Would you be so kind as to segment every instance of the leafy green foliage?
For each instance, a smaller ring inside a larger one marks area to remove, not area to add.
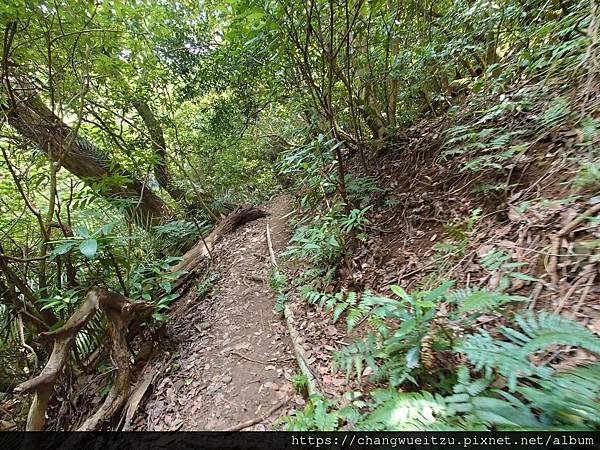
[[[577,194],[598,192],[597,118],[588,109],[576,107],[566,87],[588,82],[580,94],[588,97],[594,85],[592,23],[588,0],[556,5],[535,1],[452,0],[429,5],[426,15],[417,2],[348,2],[344,5],[322,2],[244,0],[227,2],[153,1],[97,3],[67,0],[59,3],[13,2],[0,6],[4,31],[5,79],[0,98],[8,119],[12,113],[10,83],[25,75],[39,94],[39,101],[58,117],[52,124],[31,124],[23,134],[9,119],[0,139],[3,159],[0,169],[2,253],[13,256],[0,274],[0,324],[4,338],[0,353],[10,356],[11,372],[34,366],[13,351],[20,344],[15,318],[25,319],[25,341],[34,346],[41,322],[54,329],[64,323],[90,287],[99,285],[156,304],[155,318],[161,320],[177,295],[172,291],[180,273],[171,271],[175,256],[183,253],[235,204],[265,201],[278,188],[276,182],[298,194],[301,213],[287,256],[310,266],[294,283],[325,291],[334,281],[336,271],[357,239],[365,242],[370,210],[382,190],[370,169],[377,168],[379,152],[400,125],[409,125],[424,114],[462,120],[443,134],[442,158],[461,158],[463,172],[481,172],[482,182],[474,191],[506,195],[535,147],[547,137],[557,142],[565,129],[576,130],[575,146],[588,152],[574,157],[581,170],[570,182]],[[436,270],[411,294],[393,285],[394,299],[369,293],[315,294],[313,299],[354,331],[365,322],[373,332],[339,352],[337,367],[360,378],[368,365],[377,381],[396,387],[433,382],[422,366],[424,352],[462,350],[496,385],[507,376],[511,392],[494,388],[460,368],[452,399],[433,393],[387,391],[374,399],[375,416],[364,427],[522,427],[563,426],[576,428],[597,425],[597,392],[586,380],[596,379],[597,367],[550,375],[547,365],[535,366],[529,359],[549,344],[576,345],[596,353],[597,341],[583,329],[550,315],[516,316],[518,329],[504,326],[502,339],[484,331],[458,339],[456,332],[483,312],[498,311],[524,298],[505,294],[509,282],[535,280],[499,249],[480,258],[482,267],[501,276],[498,290],[436,288],[452,265],[464,256],[482,211],[444,227],[448,238],[435,246]],[[92,155],[108,173],[96,179],[78,180],[44,155],[52,147],[36,148],[30,132],[53,133],[62,120],[70,126],[74,137],[99,146]],[[290,426],[294,429],[336,429],[344,421],[359,424],[358,403],[344,413],[333,411],[334,404],[315,398]],[[131,187],[165,198],[165,222],[142,229],[127,215],[145,202],[144,196],[129,196]],[[97,317],[76,337],[79,353],[88,354],[102,342],[103,322]],[[280,309],[287,297],[287,280],[278,272],[270,279]],[[134,105],[139,98],[147,99],[158,125],[150,130]],[[207,292],[214,278],[208,276],[196,285],[198,292]],[[362,177],[347,172],[356,160],[364,168]],[[165,174],[184,195],[173,195],[165,182]],[[543,394],[555,391],[563,397],[544,400]],[[451,309],[438,318],[441,302]],[[384,199],[391,208],[399,201]]]
[[[451,268],[452,263],[463,256],[469,242],[470,237],[475,231],[476,226],[482,211],[479,208],[473,209],[468,217],[458,218],[451,223],[443,226],[448,236],[444,241],[435,243],[433,247],[434,251],[433,259],[435,259],[437,270],[426,277],[420,283],[422,288],[428,289],[439,284],[444,278],[447,271]]]
[[[40,310],[51,309],[57,313],[63,312],[63,311],[68,313],[72,312],[74,307],[79,299],[78,298],[77,291],[73,290],[67,290],[60,294],[56,294],[51,297],[47,298],[41,298],[40,301],[43,305]]]
[[[288,287],[289,284],[288,277],[280,270],[277,267],[273,266],[269,274],[268,281],[269,286],[275,291],[276,295],[276,299],[274,309],[275,311],[280,313],[284,310],[285,304],[289,296]]]
[[[360,423],[360,427],[372,430],[390,430],[431,429],[436,421],[436,415],[443,414],[445,410],[445,404],[444,399],[439,396],[433,395],[425,391],[421,392],[399,393],[393,390],[383,391],[373,392],[374,402],[374,409],[365,420]]]
[[[502,340],[483,330],[460,337],[435,319],[435,309],[443,302],[456,308],[448,315],[455,321],[466,325],[481,314],[526,299],[518,296],[467,288],[449,290],[452,283],[448,282],[431,291],[406,292],[399,286],[390,286],[395,298],[376,296],[370,293],[324,294],[308,290],[304,294],[309,302],[319,305],[332,312],[335,322],[345,313],[349,329],[357,325],[355,317],[368,318],[375,331],[334,353],[333,371],[342,370],[349,376],[354,372],[360,384],[365,367],[370,368],[372,381],[387,382],[392,389],[371,391],[371,400],[354,412],[353,422],[358,430],[428,430],[519,429],[530,430],[567,427],[583,429],[599,422],[597,412],[600,395],[595,383],[600,374],[597,364],[558,374],[545,364],[533,364],[531,357],[557,346],[575,346],[600,355],[600,339],[577,322],[546,312],[514,316],[515,327],[501,325]],[[456,373],[456,381],[447,395],[424,391],[402,392],[407,382],[421,386],[429,375],[422,367],[425,336],[432,336],[435,350],[463,353],[473,365],[476,374],[483,372],[483,377],[472,378],[467,366],[458,366]],[[500,267],[507,262],[504,258],[494,259]]]
[[[180,257],[169,257],[161,261],[156,261],[149,265],[140,267],[132,274],[131,281],[132,289],[130,293],[131,298],[135,299],[139,298],[148,301],[152,301],[157,293],[161,294],[156,302],[154,319],[163,321],[167,319],[164,313],[179,295],[173,292],[174,282],[186,272],[182,271],[171,271],[171,266],[180,261]]]
[[[319,395],[315,395],[310,397],[303,411],[296,411],[294,416],[284,416],[279,419],[280,424],[285,425],[286,431],[333,431],[337,429],[340,418],[340,413],[332,408],[334,402]]]
[[[366,176],[358,177],[352,174],[347,174],[345,177],[345,186],[349,200],[354,203],[360,206],[367,204],[372,198],[376,194],[385,192],[385,190],[379,187],[377,178],[372,176]]]
[[[308,392],[308,379],[304,373],[298,373],[292,377],[291,382],[292,380],[292,385],[295,391],[296,392],[306,397]]]
[[[475,288],[462,288],[446,294],[446,301],[458,305],[457,313],[460,314],[475,312],[479,313],[485,310],[492,311],[508,303],[519,301],[527,301],[527,297],[505,294],[499,291],[495,291],[491,292]]]
[[[302,283],[319,280],[322,284],[326,284],[333,275],[333,269],[339,263],[346,248],[347,243],[354,233],[359,240],[368,221],[365,216],[369,206],[361,210],[355,209],[346,214],[343,208],[343,204],[337,204],[322,213],[311,218],[306,217],[297,222],[295,230],[284,256],[308,262],[312,267],[312,271],[307,271],[295,282]]]
[[[198,224],[184,220],[176,220],[153,227],[154,237],[161,248],[169,251],[185,249],[196,243],[200,235],[206,235],[210,229],[210,223],[203,221]]]
[[[482,256],[480,261],[482,266],[491,271],[496,271],[501,275],[498,284],[499,289],[503,290],[508,288],[510,283],[509,279],[511,278],[531,282],[539,281],[536,278],[531,276],[514,270],[525,265],[523,262],[511,262],[511,257],[499,249],[494,249]]]
[[[484,331],[468,336],[456,346],[457,351],[464,352],[477,369],[483,369],[489,377],[494,370],[507,378],[510,391],[516,390],[518,378],[534,376],[547,379],[552,373],[552,369],[544,366],[536,366],[529,361],[529,356],[537,352],[545,349],[552,344],[579,346],[591,352],[600,353],[600,339],[576,322],[546,312],[542,312],[537,315],[529,314],[525,316],[518,316],[514,319],[520,327],[520,331],[506,326],[500,327],[501,333],[509,340],[505,341],[492,338],[488,332]]]
[[[395,299],[364,293],[358,302],[355,295],[349,295],[345,302],[338,303],[338,308],[344,310],[350,307],[347,319],[349,330],[355,327],[363,317],[371,317],[378,330],[378,335],[371,334],[363,341],[358,341],[335,354],[334,370],[340,369],[345,371],[348,378],[354,371],[358,380],[362,377],[363,361],[372,369],[374,379],[388,379],[392,386],[397,386],[407,380],[417,383],[411,374],[420,364],[421,341],[430,328],[431,322],[435,315],[436,305],[453,283],[447,283],[432,291],[416,292],[410,295],[399,286],[393,285],[389,288],[400,298]],[[400,325],[395,329],[390,326],[391,319]]]

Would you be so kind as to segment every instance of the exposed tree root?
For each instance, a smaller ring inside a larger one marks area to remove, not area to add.
[[[30,408],[26,427],[27,431],[42,431],[44,426],[46,409],[54,389],[54,384],[66,365],[69,354],[77,334],[89,321],[99,309],[106,313],[108,320],[108,331],[111,344],[111,356],[117,367],[116,375],[113,386],[105,401],[98,411],[83,424],[80,430],[91,430],[96,429],[100,422],[111,416],[122,404],[127,396],[130,378],[130,370],[129,355],[126,340],[128,325],[135,313],[149,309],[153,306],[146,302],[133,302],[120,294],[100,288],[93,288],[87,294],[84,302],[67,321],[63,326],[54,331],[42,333],[40,337],[54,340],[53,350],[47,363],[39,375],[19,385],[13,391],[17,393],[35,393]]]
[[[157,368],[150,368],[148,364],[142,374],[144,375],[139,378],[136,386],[124,407],[124,411],[122,431],[131,431],[132,429],[131,422],[137,410],[142,399],[157,373]]]
[[[318,393],[317,384],[317,380],[309,365],[303,348],[300,342],[299,334],[294,324],[294,318],[290,307],[286,304],[284,307],[284,314],[299,368],[305,376],[307,380],[307,390],[309,395]],[[278,267],[272,244],[269,226],[267,222],[266,231],[267,244],[271,263],[275,269]]]
[[[26,429],[30,431],[40,431],[44,428],[46,411],[57,380],[66,365],[77,334],[91,320],[98,310],[103,310],[108,320],[107,332],[111,348],[111,359],[116,368],[112,388],[100,408],[79,427],[77,431],[91,431],[100,428],[103,422],[111,418],[126,402],[130,394],[131,374],[132,370],[127,342],[129,333],[129,328],[148,316],[152,309],[153,304],[146,302],[134,302],[122,295],[99,288],[93,288],[87,294],[83,303],[67,321],[64,325],[57,330],[41,333],[39,337],[54,340],[52,353],[47,363],[39,375],[19,385],[13,391],[17,393],[35,393],[31,404]],[[266,216],[266,211],[247,206],[238,208],[223,219],[209,235],[198,243],[184,255],[182,261],[172,270],[183,270],[188,273],[179,281],[178,288],[187,282],[205,260],[221,237],[231,232],[244,223]]]

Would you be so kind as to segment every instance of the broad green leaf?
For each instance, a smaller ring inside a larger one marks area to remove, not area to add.
[[[451,281],[447,281],[432,291],[431,291],[424,295],[424,300],[431,301],[439,299],[449,288],[453,286],[454,282],[455,281],[449,280]]]
[[[73,232],[78,236],[85,238],[89,238],[89,231],[86,225],[80,225],[73,227]]]
[[[62,255],[66,253],[72,249],[75,246],[76,242],[72,241],[66,241],[68,242],[64,242],[59,245],[55,247],[52,253],[55,255]]]
[[[407,368],[411,369],[415,367],[419,364],[420,354],[420,349],[417,345],[416,347],[412,347],[407,353],[406,358],[406,362]]]
[[[94,239],[86,239],[80,243],[79,248],[82,254],[90,259],[93,258],[97,251],[97,246],[98,248],[97,241]]]
[[[420,300],[418,300],[415,302],[419,307],[424,308],[432,308],[436,306],[436,304],[432,301]]]
[[[388,287],[391,289],[394,294],[395,294],[405,300],[412,303],[412,297],[407,294],[405,290],[401,287],[397,285],[392,285]]]

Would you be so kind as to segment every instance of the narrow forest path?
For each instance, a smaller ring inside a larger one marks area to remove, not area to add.
[[[136,422],[136,428],[150,430],[225,430],[273,411],[268,418],[246,429],[251,430],[270,430],[273,422],[291,403],[286,401],[294,396],[290,377],[297,371],[289,336],[282,316],[274,311],[275,294],[268,284],[270,265],[265,235],[267,220],[271,229],[275,253],[281,252],[287,244],[286,216],[291,210],[289,198],[280,195],[266,206],[269,216],[246,224],[221,240],[213,251],[215,260],[211,269],[216,278],[211,294],[201,299],[194,288],[176,304],[167,325],[167,351],[154,366],[156,372],[152,392]]]

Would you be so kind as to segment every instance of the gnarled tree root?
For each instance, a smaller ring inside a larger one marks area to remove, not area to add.
[[[116,375],[112,388],[103,404],[96,413],[86,420],[79,430],[93,430],[97,428],[101,421],[111,416],[124,402],[128,393],[130,381],[130,370],[129,355],[126,342],[128,325],[136,313],[150,309],[152,305],[146,302],[134,302],[120,294],[100,288],[93,288],[87,294],[84,302],[67,321],[63,326],[53,331],[41,333],[40,337],[54,340],[53,350],[47,363],[39,375],[19,385],[13,391],[17,393],[35,393],[31,404],[26,427],[27,431],[42,431],[45,423],[45,415],[56,381],[63,370],[66,364],[77,333],[85,326],[98,310],[102,310],[106,314],[108,321],[108,332],[111,345],[111,353],[112,359],[117,366]]]
[[[54,331],[41,333],[40,337],[54,340],[53,350],[47,363],[39,375],[19,385],[13,391],[17,393],[35,393],[30,407],[26,429],[30,431],[42,431],[45,423],[45,415],[56,381],[66,364],[77,333],[86,326],[99,309],[107,315],[109,341],[111,345],[111,358],[116,366],[116,373],[111,390],[100,408],[79,427],[77,431],[89,431],[97,429],[103,421],[107,420],[121,408],[127,399],[130,389],[131,367],[127,342],[128,329],[133,319],[142,319],[148,315],[154,305],[146,302],[133,302],[123,295],[100,288],[93,288],[87,294],[84,302],[62,327]],[[265,211],[249,206],[238,208],[223,219],[207,237],[203,239],[184,255],[182,261],[172,269],[187,271],[187,275],[179,281],[178,288],[192,277],[198,267],[204,262],[216,243],[226,234],[231,232],[244,223],[266,216]]]

